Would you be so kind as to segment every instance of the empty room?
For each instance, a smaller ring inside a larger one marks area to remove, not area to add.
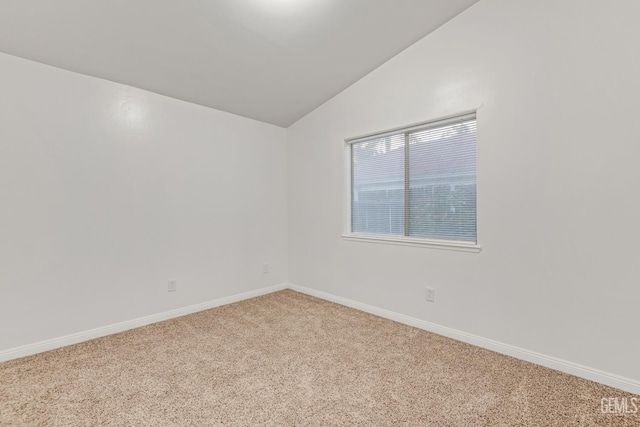
[[[640,86],[640,2],[633,0],[19,0],[0,1],[0,426],[353,426],[640,426],[640,197],[640,129],[638,125]]]

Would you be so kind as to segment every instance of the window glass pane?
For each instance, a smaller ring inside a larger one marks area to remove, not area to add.
[[[405,139],[404,134],[398,134],[352,144],[352,231],[361,233],[380,234],[404,235],[404,207],[405,203],[404,190],[404,176],[405,158],[404,151]]]
[[[461,123],[410,133],[409,140],[409,236],[446,240],[476,242],[476,120],[471,120]]]

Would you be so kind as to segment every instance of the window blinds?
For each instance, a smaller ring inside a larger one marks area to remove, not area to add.
[[[476,118],[472,114],[351,141],[351,227],[353,233],[392,235],[430,239],[477,243],[476,211]]]

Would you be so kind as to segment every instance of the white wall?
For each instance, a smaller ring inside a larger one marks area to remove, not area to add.
[[[292,126],[289,133],[289,278],[292,283],[371,305],[639,381],[640,265],[637,244],[640,239],[640,166],[640,132],[638,125],[640,82],[640,34],[637,30],[640,2],[633,0],[602,1],[556,0],[535,1],[483,0]],[[343,139],[472,110],[478,111],[478,238],[483,250],[480,254],[342,241],[345,173]],[[436,303],[425,302],[424,286],[436,287]]]
[[[286,129],[281,128],[139,90],[0,54],[0,351],[285,282],[287,271]],[[167,293],[167,280],[178,280],[178,292]],[[262,275],[262,262],[270,263],[270,274]]]

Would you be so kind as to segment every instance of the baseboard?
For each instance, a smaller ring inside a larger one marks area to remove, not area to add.
[[[82,342],[158,322],[233,303],[263,295],[288,288],[286,284],[280,284],[273,286],[259,289],[189,306],[168,311],[131,320],[72,334],[27,345],[7,350],[0,351],[0,362],[11,360],[46,351]]]
[[[564,360],[482,337],[439,325],[429,322],[383,309],[331,294],[292,284],[287,285],[293,290],[339,304],[356,309],[388,319],[474,345],[562,372],[610,386],[631,393],[640,395],[640,382]]]
[[[7,350],[0,351],[0,362],[6,361],[82,342],[158,322],[229,304],[267,294],[288,288],[306,294],[418,328],[523,360],[606,385],[631,393],[640,395],[640,381],[634,380],[557,358],[457,330],[331,294],[297,285],[285,283],[259,289],[181,308],[64,336],[35,343]]]

